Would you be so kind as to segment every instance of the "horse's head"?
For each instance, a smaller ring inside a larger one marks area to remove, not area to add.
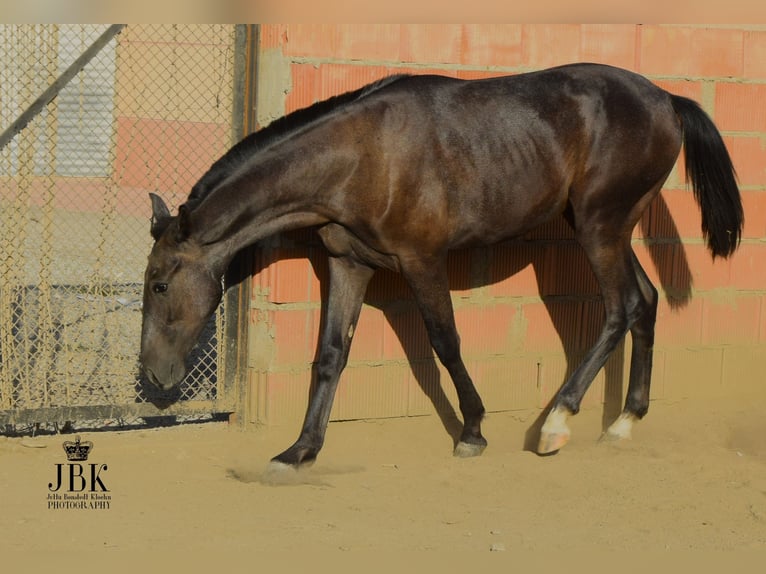
[[[155,243],[149,256],[144,282],[140,363],[149,380],[163,390],[170,390],[181,382],[186,373],[185,359],[196,343],[207,321],[215,310],[222,297],[221,281],[210,267],[199,244],[192,238],[190,212],[182,205],[177,216],[171,216],[167,206],[158,196],[151,194],[153,212],[151,230]]]

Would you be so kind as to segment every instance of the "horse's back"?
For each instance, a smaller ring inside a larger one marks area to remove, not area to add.
[[[659,179],[671,169],[680,147],[680,130],[667,93],[639,75],[622,69],[594,64],[574,64],[530,73],[479,80],[460,80],[438,76],[412,76],[387,86],[375,98],[384,104],[375,145],[385,147],[388,175],[395,174],[399,182],[388,182],[387,189],[401,189],[402,203],[411,214],[416,187],[432,196],[444,194],[451,244],[489,243],[528,231],[564,210],[573,190],[590,188],[596,179],[631,188],[640,178]],[[428,214],[432,220],[441,214],[434,211]]]

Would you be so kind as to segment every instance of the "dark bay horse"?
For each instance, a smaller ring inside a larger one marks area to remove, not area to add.
[[[314,460],[322,446],[336,388],[346,361],[368,281],[378,267],[401,272],[413,291],[435,353],[449,372],[457,391],[464,427],[454,453],[459,456],[479,455],[487,444],[480,427],[485,409],[461,357],[445,265],[448,249],[489,244],[520,235],[561,214],[571,224],[600,285],[607,320],[596,342],[557,394],[540,434],[539,453],[558,451],[570,439],[566,418],[577,413],[586,390],[624,335],[631,331],[632,351],[628,390],[623,412],[605,433],[612,438],[628,437],[633,423],[647,413],[658,295],[631,249],[632,230],[669,175],[684,143],[687,176],[701,210],[702,229],[712,256],[729,257],[739,244],[744,217],[733,166],[718,130],[694,101],[668,93],[635,73],[603,65],[577,64],[508,77],[466,81],[431,75],[391,77],[286,116],[239,142],[200,179],[175,217],[154,193],[151,232],[155,240],[146,269],[140,362],[149,380],[165,390],[177,386],[186,373],[184,360],[222,296],[222,277],[234,255],[242,248],[284,230],[314,226],[329,253],[329,295],[323,303],[326,320],[320,337],[315,386],[298,441],[272,460],[294,466]]]

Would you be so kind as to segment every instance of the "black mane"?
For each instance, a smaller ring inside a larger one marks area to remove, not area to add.
[[[185,205],[192,210],[198,206],[218,184],[222,182],[240,164],[254,154],[287,135],[338,108],[408,76],[405,73],[386,77],[361,88],[320,101],[275,120],[264,128],[250,134],[237,143],[215,162],[193,187]]]

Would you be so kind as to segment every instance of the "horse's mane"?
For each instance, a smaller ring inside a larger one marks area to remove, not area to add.
[[[405,73],[386,77],[358,89],[334,96],[293,112],[275,120],[265,127],[248,135],[232,147],[219,159],[208,170],[193,187],[185,205],[192,210],[201,203],[218,184],[228,177],[234,169],[254,154],[295,131],[341,107],[408,76]]]

